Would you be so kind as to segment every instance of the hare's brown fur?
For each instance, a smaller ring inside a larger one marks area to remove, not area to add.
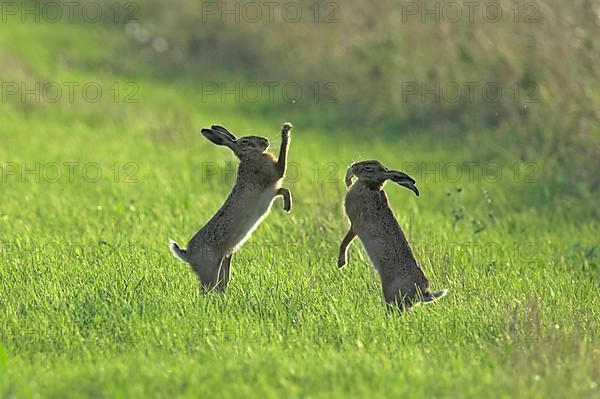
[[[286,172],[288,147],[292,125],[286,122],[282,129],[282,142],[279,160],[267,151],[269,143],[266,138],[255,136],[242,137],[238,139],[227,130],[219,126],[214,126],[210,129],[204,129],[203,134],[213,143],[229,147],[240,160],[235,186],[223,205],[202,229],[197,232],[189,242],[185,250],[181,249],[175,242],[171,241],[171,249],[176,256],[190,264],[199,279],[203,291],[215,288],[222,292],[229,282],[231,259],[234,253],[247,239],[269,212],[273,201],[278,196],[283,196],[284,208],[288,213],[291,209],[291,193],[281,185]]]
[[[418,195],[414,180],[401,172],[389,170],[376,161],[365,161],[351,165],[346,176],[346,182],[350,187],[346,195],[344,205],[346,214],[351,222],[351,226],[340,247],[338,266],[343,267],[347,261],[347,246],[358,235],[370,259],[380,276],[384,298],[388,304],[395,304],[402,308],[409,308],[421,299],[433,299],[429,286],[429,282],[414,255],[406,238],[395,217],[383,188],[388,179],[412,190]],[[356,175],[359,179],[352,185],[351,178]]]

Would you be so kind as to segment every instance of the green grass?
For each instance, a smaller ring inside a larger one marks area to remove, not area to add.
[[[526,160],[507,152],[475,131],[461,141],[420,132],[353,132],[325,129],[293,106],[279,106],[276,112],[246,104],[203,103],[195,81],[175,77],[165,81],[143,73],[137,78],[112,66],[126,38],[109,30],[99,37],[91,25],[1,25],[2,81],[97,81],[105,88],[114,82],[136,81],[140,88],[138,104],[113,103],[108,96],[98,103],[24,104],[13,99],[0,105],[0,159],[3,163],[0,198],[0,397],[348,397],[592,397],[600,392],[598,196],[556,171],[553,158],[532,158]],[[280,201],[246,245],[233,258],[233,279],[226,294],[199,296],[196,278],[168,252],[168,238],[184,243],[220,207],[232,185],[231,178],[203,174],[203,164],[236,162],[228,150],[212,146],[198,134],[199,128],[218,122],[239,133],[254,132],[270,137],[276,150],[280,124],[289,118],[295,125],[289,158],[303,174],[286,182],[295,199],[292,215],[283,213]],[[400,316],[386,311],[377,277],[358,242],[352,244],[348,268],[336,269],[337,248],[348,226],[340,207],[345,190],[341,177],[350,161],[375,158],[398,169],[410,161],[420,166],[414,174],[422,193],[418,198],[399,186],[387,186],[391,204],[434,288],[450,288],[447,298]],[[482,178],[478,167],[471,182],[465,169],[459,182],[451,182],[422,170],[454,162],[498,163],[504,174],[496,183]],[[65,173],[57,184],[22,173],[23,163],[30,169],[36,164],[80,162],[72,181]],[[104,176],[91,184],[81,175],[81,166],[97,162]],[[536,164],[535,182],[524,183],[525,162]],[[108,38],[104,60],[89,49],[104,42]],[[7,162],[19,165],[21,175],[6,175]],[[521,163],[521,173],[516,181],[511,164]],[[59,55],[78,55],[62,65]],[[136,182],[125,182],[131,171]]]

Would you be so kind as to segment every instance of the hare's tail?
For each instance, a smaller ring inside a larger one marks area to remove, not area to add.
[[[169,240],[170,244],[170,248],[174,255],[183,261],[187,263],[188,261],[187,251],[183,249],[181,249],[177,243],[173,240]]]
[[[435,301],[440,298],[444,297],[447,294],[448,290],[446,289],[442,289],[444,290],[433,292],[434,293],[429,293],[423,297],[423,303],[429,303]]]

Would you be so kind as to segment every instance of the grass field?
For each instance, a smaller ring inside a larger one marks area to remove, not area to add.
[[[320,124],[313,104],[265,105],[203,100],[198,88],[202,76],[155,77],[151,66],[140,62],[138,75],[131,73],[136,62],[118,50],[125,35],[82,24],[1,24],[0,29],[0,70],[3,82],[97,82],[104,94],[99,102],[86,101],[77,89],[74,101],[36,102],[34,96],[9,95],[0,105],[0,163],[0,397],[324,397],[594,397],[600,394],[599,195],[558,170],[553,159],[529,154],[527,159],[505,151],[490,132],[473,132],[460,139],[420,131],[366,132]],[[256,133],[270,137],[274,151],[278,148],[280,125],[288,119],[295,124],[290,151],[291,170],[286,183],[295,198],[292,214],[285,214],[278,199],[270,215],[233,259],[233,279],[226,294],[199,295],[196,278],[168,249],[169,237],[183,244],[216,212],[233,185],[235,159],[229,151],[209,144],[198,129],[218,122],[241,134]],[[358,241],[352,244],[348,267],[337,270],[337,248],[348,227],[341,206],[345,190],[342,177],[349,162],[372,158],[413,175],[421,191],[420,198],[393,184],[386,188],[393,208],[435,290],[449,287],[448,297],[401,316],[386,311],[377,276]],[[138,103],[124,102],[128,94]]]

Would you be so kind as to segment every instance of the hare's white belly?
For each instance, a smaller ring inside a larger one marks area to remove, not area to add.
[[[237,223],[236,233],[234,238],[233,249],[235,251],[248,240],[253,232],[268,214],[278,189],[275,185],[263,191],[251,196],[242,206],[239,223]]]
[[[382,263],[381,255],[384,253],[384,248],[383,244],[380,240],[374,239],[370,237],[358,237],[360,238],[366,253],[373,266],[377,271],[381,271]]]

